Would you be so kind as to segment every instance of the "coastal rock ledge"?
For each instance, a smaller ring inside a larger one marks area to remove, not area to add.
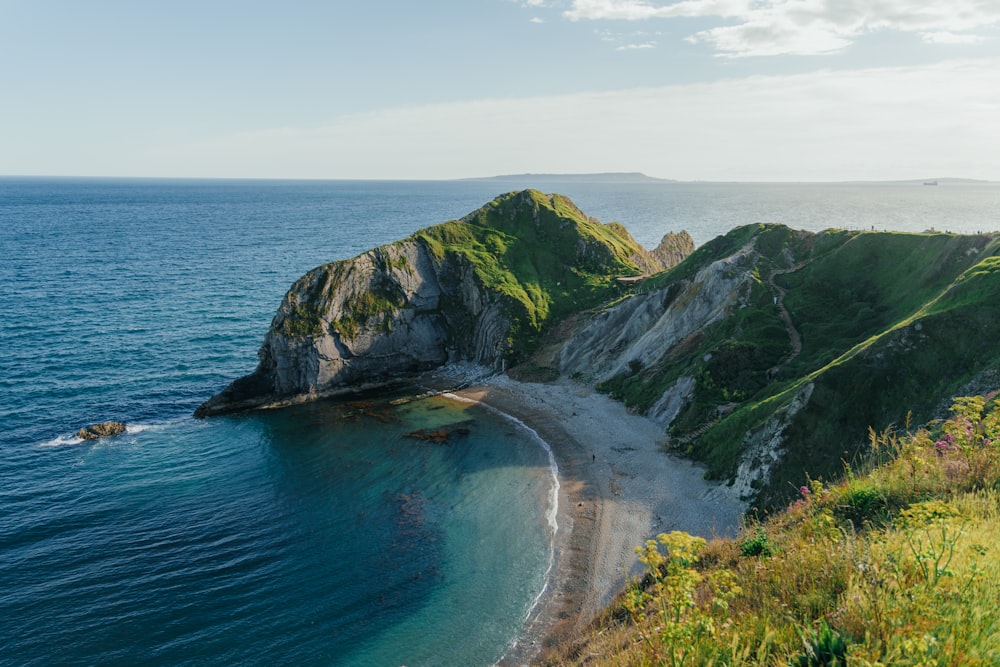
[[[547,325],[612,298],[627,287],[616,279],[652,274],[669,267],[694,250],[687,233],[669,234],[656,251],[646,251],[617,223],[604,224],[583,214],[568,198],[529,190],[505,194],[463,218],[420,230],[409,238],[371,250],[354,258],[322,265],[297,280],[286,294],[258,352],[259,362],[255,372],[239,379],[201,405],[194,414],[201,417],[299,401],[378,386],[455,362],[470,362],[500,371],[532,351]]]

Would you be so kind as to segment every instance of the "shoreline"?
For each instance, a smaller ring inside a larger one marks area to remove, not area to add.
[[[680,530],[707,538],[736,535],[747,505],[736,499],[726,486],[703,480],[703,466],[664,451],[665,434],[662,427],[645,417],[629,414],[624,405],[581,384],[565,379],[545,384],[521,382],[502,375],[476,382],[473,386],[450,392],[461,400],[477,402],[513,418],[537,434],[551,452],[557,466],[557,529],[554,533],[552,562],[545,586],[519,634],[498,664],[505,666],[528,664],[563,644],[588,625],[606,608],[632,575],[642,572],[633,549],[658,533]]]

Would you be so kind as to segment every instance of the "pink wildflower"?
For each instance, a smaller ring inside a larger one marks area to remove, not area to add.
[[[953,443],[943,439],[935,442],[935,447],[939,455],[943,455],[948,452],[954,451],[958,448]]]
[[[803,508],[807,506],[807,501],[801,498],[796,500],[788,506],[787,511],[789,513],[793,513],[800,508]]]

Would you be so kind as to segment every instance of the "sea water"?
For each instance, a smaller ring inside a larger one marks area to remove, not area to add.
[[[257,347],[286,288],[306,270],[468,213],[505,190],[533,185],[489,182],[214,181],[0,178],[0,619],[0,664],[119,664],[487,665],[504,655],[543,588],[551,559],[552,469],[548,454],[530,432],[502,416],[442,397],[400,403],[380,395],[359,403],[326,402],[205,420],[190,417],[196,405],[254,366]],[[569,195],[590,216],[624,223],[642,244],[652,247],[666,231],[689,230],[699,244],[742,223],[779,222],[802,228],[980,231],[997,229],[1000,189],[994,185],[606,184],[569,182],[542,186]],[[124,436],[87,443],[73,437],[77,427],[111,418],[130,424]],[[448,431],[443,443],[407,437],[424,429]]]

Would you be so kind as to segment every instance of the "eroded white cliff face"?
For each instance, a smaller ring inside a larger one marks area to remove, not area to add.
[[[749,291],[756,254],[749,246],[727,258],[715,262],[700,270],[691,280],[673,284],[655,291],[635,296],[599,314],[564,346],[560,355],[560,372],[597,382],[604,381],[622,372],[635,362],[645,367],[655,364],[679,344],[727,314]]]
[[[743,443],[743,452],[731,489],[733,494],[743,500],[752,499],[758,491],[770,482],[772,472],[782,461],[786,453],[786,445],[785,432],[795,416],[809,403],[814,387],[814,383],[805,383],[787,407],[777,412],[760,428],[746,433]]]
[[[511,324],[499,299],[476,281],[472,266],[460,256],[437,260],[422,241],[409,240],[371,250],[353,259],[321,266],[299,279],[286,294],[264,339],[256,371],[205,403],[196,414],[205,415],[251,407],[286,397],[311,397],[349,387],[363,387],[433,368],[451,361],[466,361],[501,368]]]
[[[688,376],[681,376],[660,398],[649,410],[648,416],[656,422],[665,428],[669,427],[692,398],[696,385],[695,378]]]
[[[747,302],[756,277],[755,269],[760,257],[751,243],[730,256],[704,267],[688,280],[679,281],[657,290],[631,297],[597,314],[564,345],[559,356],[560,372],[595,385],[622,374],[629,375],[661,363],[672,354],[688,354],[693,342],[704,330]],[[785,456],[785,431],[797,413],[809,402],[813,388],[810,383],[804,387],[789,405],[760,428],[745,434],[744,445],[733,484],[726,490],[742,500],[752,499],[757,490],[768,483],[772,471]],[[668,430],[693,399],[696,386],[695,377],[681,374],[651,405],[644,414]]]

